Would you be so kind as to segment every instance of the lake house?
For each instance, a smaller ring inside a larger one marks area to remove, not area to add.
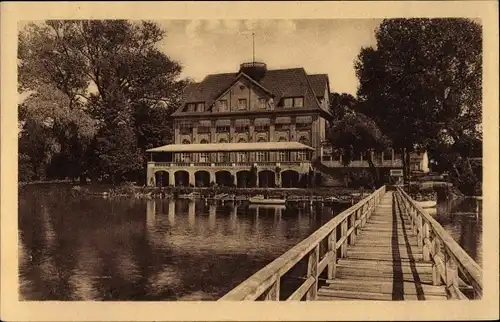
[[[150,157],[147,167],[147,185],[165,186],[170,185],[181,186],[208,186],[213,183],[243,187],[253,186],[268,187],[290,187],[297,186],[301,180],[311,169],[311,160],[322,155],[326,123],[332,116],[329,110],[329,96],[330,90],[328,76],[324,74],[309,75],[303,68],[268,70],[265,63],[252,62],[240,64],[239,72],[207,75],[200,83],[189,84],[184,92],[183,105],[173,113],[174,131],[174,144],[159,147],[148,150]]]
[[[330,111],[330,88],[328,74],[309,74],[302,68],[268,70],[265,63],[251,62],[241,64],[238,72],[207,75],[201,82],[189,84],[184,90],[182,103],[179,109],[173,113],[174,143],[148,150],[150,157],[147,167],[147,182],[149,186],[209,186],[213,183],[239,187],[300,187],[312,168],[314,159],[320,160],[325,166],[338,169],[344,167],[341,157],[325,139],[326,129],[333,116]],[[392,168],[402,168],[401,155],[390,149],[381,153],[374,153],[372,159],[376,166],[382,168],[387,172]],[[365,168],[369,166],[366,155],[359,155],[349,164],[349,168]]]

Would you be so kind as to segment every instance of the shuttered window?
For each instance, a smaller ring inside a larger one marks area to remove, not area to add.
[[[254,122],[254,125],[257,126],[264,125],[268,125],[270,124],[270,120],[267,118],[256,118]]]
[[[300,116],[296,117],[296,124],[308,124],[312,123],[312,116]]]
[[[291,118],[289,117],[277,117],[275,121],[275,124],[290,124],[291,122]]]

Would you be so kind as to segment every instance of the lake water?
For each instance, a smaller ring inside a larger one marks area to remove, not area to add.
[[[317,205],[313,207],[295,204],[285,208],[265,208],[232,203],[210,203],[205,201],[173,200],[104,199],[99,197],[76,198],[71,195],[69,185],[38,185],[25,187],[19,198],[19,256],[20,298],[27,300],[216,300],[264,266],[292,247],[347,207],[343,205],[329,207]],[[447,207],[448,212],[436,216],[475,260],[481,259],[481,222],[466,216],[453,216],[454,208]]]
[[[476,216],[475,211],[481,201],[470,198],[450,201],[439,200],[437,206],[437,213],[435,218],[464,250],[482,267],[483,263],[483,258],[482,254],[483,244],[482,214]]]

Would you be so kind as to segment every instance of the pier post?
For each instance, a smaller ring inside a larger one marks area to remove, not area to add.
[[[307,277],[313,277],[315,281],[314,282],[314,283],[306,294],[306,300],[315,300],[317,296],[318,284],[318,279],[319,251],[319,244],[310,252],[308,260]]]
[[[329,263],[328,264],[328,273],[327,278],[330,279],[334,279],[336,275],[336,264],[337,252],[336,245],[337,241],[336,232],[337,228],[334,228],[330,234],[328,240],[328,251],[330,254],[331,258]]]

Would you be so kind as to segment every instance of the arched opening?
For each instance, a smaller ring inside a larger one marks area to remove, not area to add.
[[[219,171],[215,173],[216,178],[216,182],[218,185],[227,186],[233,186],[234,182],[234,179],[232,174],[228,171]]]
[[[281,172],[281,183],[282,187],[287,188],[298,187],[299,183],[299,173],[296,171],[291,170],[288,170]]]
[[[228,141],[226,139],[222,138],[220,140],[219,138],[219,143],[228,143]]]
[[[280,137],[278,141],[279,142],[287,142],[287,139],[284,137]]]
[[[258,142],[266,142],[266,139],[263,137],[259,137],[257,141]]]
[[[307,173],[301,173],[300,175],[299,173],[298,187],[303,188],[307,188],[309,185],[309,174]]]
[[[186,139],[185,138],[182,142],[182,144],[190,144],[191,143],[190,140]]]
[[[245,138],[239,138],[238,143],[246,143],[247,142]]]
[[[237,185],[239,188],[243,188],[252,187],[251,182],[251,175],[252,175],[251,171],[246,170],[242,170],[242,171],[237,172]]]
[[[267,170],[263,170],[258,173],[259,178],[259,187],[267,188],[270,187],[275,187],[275,174],[273,171]]]
[[[174,173],[175,181],[175,186],[188,186],[189,184],[189,174],[188,172],[183,170],[179,170]]]
[[[155,173],[155,179],[156,187],[164,187],[169,186],[169,176],[168,172],[161,170],[156,172]]]
[[[203,139],[199,142],[202,144],[208,144],[209,142],[205,139]]]
[[[195,173],[195,186],[198,187],[209,187],[210,183],[210,176],[209,172],[205,171],[198,171],[196,172]]]

